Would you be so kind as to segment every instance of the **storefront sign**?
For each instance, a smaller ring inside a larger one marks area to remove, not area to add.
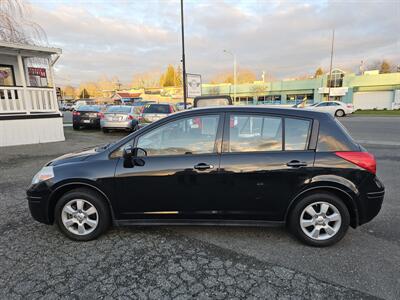
[[[46,88],[48,84],[47,79],[46,69],[44,68],[28,67],[28,73],[30,85],[36,87],[46,86]]]

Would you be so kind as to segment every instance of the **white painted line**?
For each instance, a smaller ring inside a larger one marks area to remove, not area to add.
[[[72,127],[72,123],[65,123],[64,122],[63,127]]]

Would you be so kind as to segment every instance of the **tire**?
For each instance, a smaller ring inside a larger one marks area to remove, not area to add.
[[[336,117],[344,117],[345,115],[345,114],[344,110],[340,109],[336,111],[335,114]]]
[[[106,128],[102,128],[103,133],[107,133],[110,131]]]
[[[61,232],[69,238],[78,241],[87,241],[95,239],[107,230],[111,221],[109,207],[104,198],[98,193],[89,189],[79,188],[68,192],[61,197],[56,204],[54,214],[55,212],[55,222],[58,226]],[[78,210],[81,209],[82,213]],[[68,224],[72,224],[69,227]]]
[[[80,126],[79,125],[75,125],[74,123],[73,128],[75,130],[79,130],[80,128]]]
[[[348,209],[341,199],[334,195],[329,193],[316,192],[307,196],[302,199],[294,206],[289,215],[288,222],[289,231],[296,236],[299,240],[308,245],[318,247],[324,247],[332,245],[336,243],[342,239],[348,230],[350,222],[350,215]],[[311,206],[317,214],[311,219],[311,214],[305,210],[311,211],[310,208]],[[323,214],[323,210],[327,211]],[[329,206],[327,210],[325,209]],[[304,226],[301,225],[302,222]]]
[[[138,124],[135,124],[132,130],[130,131],[133,132],[134,132],[138,130],[139,129]]]

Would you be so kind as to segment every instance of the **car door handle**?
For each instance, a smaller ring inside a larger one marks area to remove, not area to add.
[[[202,171],[201,170],[213,169],[214,167],[215,166],[208,164],[204,163],[200,163],[196,165],[195,164],[194,169]]]
[[[307,163],[306,162],[302,162],[297,160],[293,160],[289,162],[286,165],[289,167],[297,168],[307,166]]]

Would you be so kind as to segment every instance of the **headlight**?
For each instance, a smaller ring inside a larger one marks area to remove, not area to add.
[[[44,167],[34,176],[32,180],[32,184],[36,184],[42,181],[45,181],[54,177],[53,166],[48,166]]]

